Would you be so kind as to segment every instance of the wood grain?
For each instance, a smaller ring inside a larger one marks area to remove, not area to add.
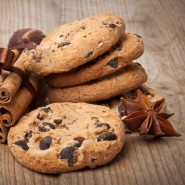
[[[129,185],[160,184],[181,185],[185,184],[185,116],[184,112],[185,108],[185,54],[184,50],[185,46],[185,0],[157,0],[153,1],[141,0],[108,0],[104,1],[96,0],[35,0],[28,1],[24,0],[0,0],[0,43],[1,47],[6,47],[10,36],[15,30],[25,27],[37,28],[42,30],[46,34],[63,23],[98,13],[111,11],[117,13],[125,20],[127,27],[127,31],[137,33],[143,37],[145,45],[145,52],[143,56],[137,60],[144,66],[148,74],[148,84],[162,94],[166,99],[169,112],[175,112],[175,116],[171,118],[174,126],[182,135],[180,138],[163,138],[159,140],[150,138],[146,139],[140,138],[136,133],[126,134],[126,143],[119,155],[110,163],[102,167],[97,168],[93,170],[86,169],[76,172],[67,173],[54,176],[41,174],[33,172],[23,167],[16,162],[6,145],[0,145],[0,185],[43,185],[80,185],[84,184],[93,185],[120,185],[125,184]]]

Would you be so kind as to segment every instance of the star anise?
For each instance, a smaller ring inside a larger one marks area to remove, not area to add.
[[[121,100],[125,109],[126,117],[123,121],[127,128],[131,130],[132,131],[139,130],[139,134],[142,136],[153,135],[157,137],[170,136],[181,136],[180,134],[176,132],[171,124],[167,119],[173,115],[173,113],[171,114],[165,113],[161,113],[160,111],[163,105],[165,100],[163,98],[162,100],[151,103],[143,93],[139,90],[137,92],[137,96],[136,100],[121,98]]]

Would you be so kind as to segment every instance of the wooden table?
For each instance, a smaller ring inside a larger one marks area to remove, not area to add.
[[[106,165],[93,170],[86,169],[76,172],[67,173],[55,176],[36,173],[25,168],[16,162],[14,158],[8,149],[7,145],[0,145],[0,185],[7,185],[11,184],[24,185],[33,185],[37,184],[54,185],[80,185],[84,184],[93,185],[120,185],[124,184],[129,185],[141,184],[154,185],[162,184],[181,185],[185,184],[185,112],[185,50],[185,0],[157,0],[153,1],[143,0],[45,0],[0,0],[0,46],[6,47],[9,39],[13,32],[19,28],[29,27],[43,30],[46,34],[63,23],[95,14],[101,12],[106,12],[110,11],[119,14],[125,21],[127,26],[126,30],[132,32],[139,34],[143,37],[145,45],[145,52],[142,57],[137,60],[144,66],[148,75],[148,84],[162,94],[166,99],[168,106],[168,110],[176,114],[170,119],[174,126],[182,135],[180,138],[163,138],[159,140],[149,138],[144,140],[135,133],[126,135],[126,143],[119,155],[110,163]]]

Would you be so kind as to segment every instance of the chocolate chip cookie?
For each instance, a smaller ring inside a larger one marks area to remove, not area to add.
[[[50,102],[94,102],[104,100],[118,95],[124,93],[128,92],[142,85],[147,79],[147,75],[141,65],[136,63],[133,63],[129,65],[124,69],[107,76],[100,80],[96,80],[88,83],[76,86],[65,88],[49,88],[48,93],[48,95]]]
[[[55,173],[59,173],[77,170],[86,167],[94,168],[94,167],[105,164],[112,160],[121,149],[124,143],[125,136],[123,124],[117,113],[104,106],[81,103],[55,103],[47,106],[39,108],[27,114],[20,119],[15,127],[11,128],[8,135],[8,145],[16,160],[26,167],[37,172],[54,174]]]
[[[110,49],[120,38],[124,33],[125,29],[125,25],[120,17],[112,13],[105,13],[68,23],[63,25],[54,31],[44,38],[40,45],[35,49],[29,51],[25,50],[27,55],[27,59],[24,64],[27,69],[36,73],[43,76],[47,75],[51,73],[59,73],[63,72],[68,71],[78,66],[86,63],[101,55]]]
[[[77,85],[85,83],[90,81],[93,80],[101,78],[105,76],[113,73],[123,68],[134,60],[142,55],[144,51],[144,45],[141,37],[137,35],[130,33],[125,33],[125,34],[116,45],[113,46],[112,49],[107,52],[101,56],[95,59],[91,62],[74,69],[68,72],[64,73],[52,74],[46,77],[45,79],[47,84],[51,87],[65,87]]]

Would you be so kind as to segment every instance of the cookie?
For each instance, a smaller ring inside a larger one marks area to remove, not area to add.
[[[113,73],[123,68],[134,60],[142,55],[144,51],[144,45],[141,37],[137,35],[130,33],[125,33],[125,34],[116,45],[113,46],[112,49],[101,56],[95,59],[91,62],[74,69],[68,72],[64,73],[52,74],[46,77],[45,79],[48,86],[53,87],[65,87],[77,85],[85,83],[90,81],[93,80],[101,78],[105,76]]]
[[[93,168],[107,163],[112,160],[121,149],[125,140],[125,133],[123,124],[118,115],[107,107],[83,103],[55,103],[47,106],[39,108],[27,114],[20,119],[15,127],[11,128],[8,135],[8,145],[10,149],[17,161],[26,167],[37,172],[53,174],[77,170],[86,167]]]
[[[106,106],[120,114],[122,116],[126,115],[125,114],[122,110],[123,106],[121,106],[122,102],[121,104],[120,98],[123,97],[127,99],[136,99],[137,97],[137,93],[136,93],[139,88],[143,94],[145,94],[151,103],[158,101],[160,101],[165,98],[161,95],[155,90],[144,84],[144,85],[141,86],[129,92],[125,93],[124,92],[121,94],[115,97],[110,98],[110,99],[98,102],[96,103],[99,105],[101,105]],[[161,112],[166,112],[167,106],[166,102],[165,102],[162,107]]]
[[[87,62],[92,60],[102,54],[109,50],[119,39],[124,33],[125,29],[125,25],[120,17],[112,13],[105,13],[79,20],[69,23],[63,25],[48,35],[41,43],[37,48],[29,51],[25,50],[27,55],[27,59],[24,64],[25,68],[38,74],[43,76],[47,75],[51,73],[61,73],[72,69]]]
[[[48,93],[48,97],[50,102],[94,102],[110,98],[119,95],[119,94],[124,92],[125,93],[130,91],[142,85],[147,79],[147,75],[141,65],[140,65],[136,63],[131,63],[133,64],[128,65],[125,69],[110,75],[100,80],[92,81],[92,82],[77,86],[65,88],[49,88]]]

